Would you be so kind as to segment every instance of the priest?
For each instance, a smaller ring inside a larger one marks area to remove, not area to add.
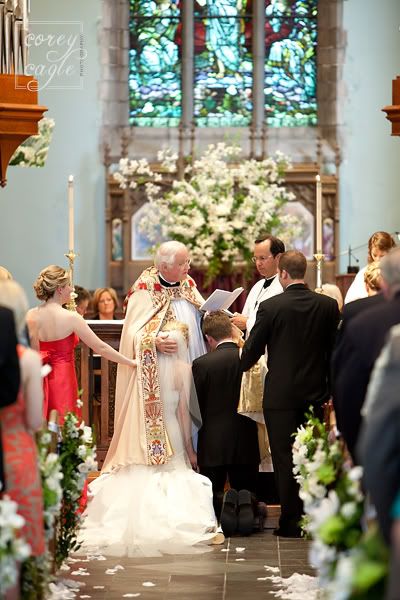
[[[114,468],[131,464],[158,465],[166,463],[172,451],[169,446],[163,420],[163,408],[160,396],[160,384],[158,374],[157,352],[172,353],[177,352],[177,343],[166,334],[159,333],[167,322],[178,319],[189,327],[189,355],[191,361],[207,351],[200,327],[201,314],[198,308],[205,302],[197,289],[195,282],[188,274],[190,263],[188,250],[181,242],[169,241],[162,244],[156,253],[154,266],[143,271],[130,290],[125,301],[126,315],[121,337],[120,350],[127,356],[136,358],[138,362],[137,370],[118,368],[116,388],[114,434],[103,467],[103,472]]]

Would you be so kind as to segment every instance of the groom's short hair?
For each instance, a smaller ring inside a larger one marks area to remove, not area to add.
[[[288,273],[291,279],[303,279],[305,275],[307,267],[307,261],[303,253],[299,251],[292,250],[284,253],[280,256],[278,267],[281,271],[284,270]]]
[[[215,311],[208,314],[204,317],[202,326],[202,330],[204,335],[208,335],[218,341],[232,337],[232,327],[231,322],[229,316],[225,312],[221,311]]]

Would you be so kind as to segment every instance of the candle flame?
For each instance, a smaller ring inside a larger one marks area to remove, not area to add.
[[[316,182],[320,182],[321,179],[319,174],[317,174],[315,178],[316,180]]]
[[[68,179],[68,183],[70,183],[70,184],[74,182],[74,176],[72,175],[70,175]]]

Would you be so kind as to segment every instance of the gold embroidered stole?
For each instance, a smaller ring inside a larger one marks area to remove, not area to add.
[[[140,399],[142,403],[145,423],[146,444],[148,465],[160,465],[165,464],[172,453],[164,423],[163,402],[160,395],[160,386],[157,353],[155,339],[163,325],[167,322],[175,318],[171,309],[171,299],[176,298],[184,298],[196,306],[200,307],[200,302],[196,295],[196,287],[194,281],[189,277],[176,288],[163,288],[160,284],[156,269],[152,267],[143,272],[130,291],[128,297],[138,290],[148,290],[153,304],[154,313],[142,329],[140,341],[136,350],[136,357],[138,361],[138,378]]]

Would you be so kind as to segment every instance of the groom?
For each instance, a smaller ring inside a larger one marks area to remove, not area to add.
[[[179,320],[189,327],[189,356],[191,361],[206,352],[206,346],[201,333],[200,322],[201,315],[199,309],[203,301],[194,281],[188,274],[190,263],[188,249],[178,241],[169,241],[162,244],[156,253],[154,266],[144,270],[131,288],[126,299],[126,315],[121,336],[120,351],[129,357],[135,356],[138,361],[138,371],[118,367],[116,390],[114,435],[102,471],[108,471],[112,468],[127,464],[164,465],[172,452],[164,425],[158,369],[157,352],[172,353],[177,352],[177,343],[166,335],[158,333],[166,323],[173,320]]]

